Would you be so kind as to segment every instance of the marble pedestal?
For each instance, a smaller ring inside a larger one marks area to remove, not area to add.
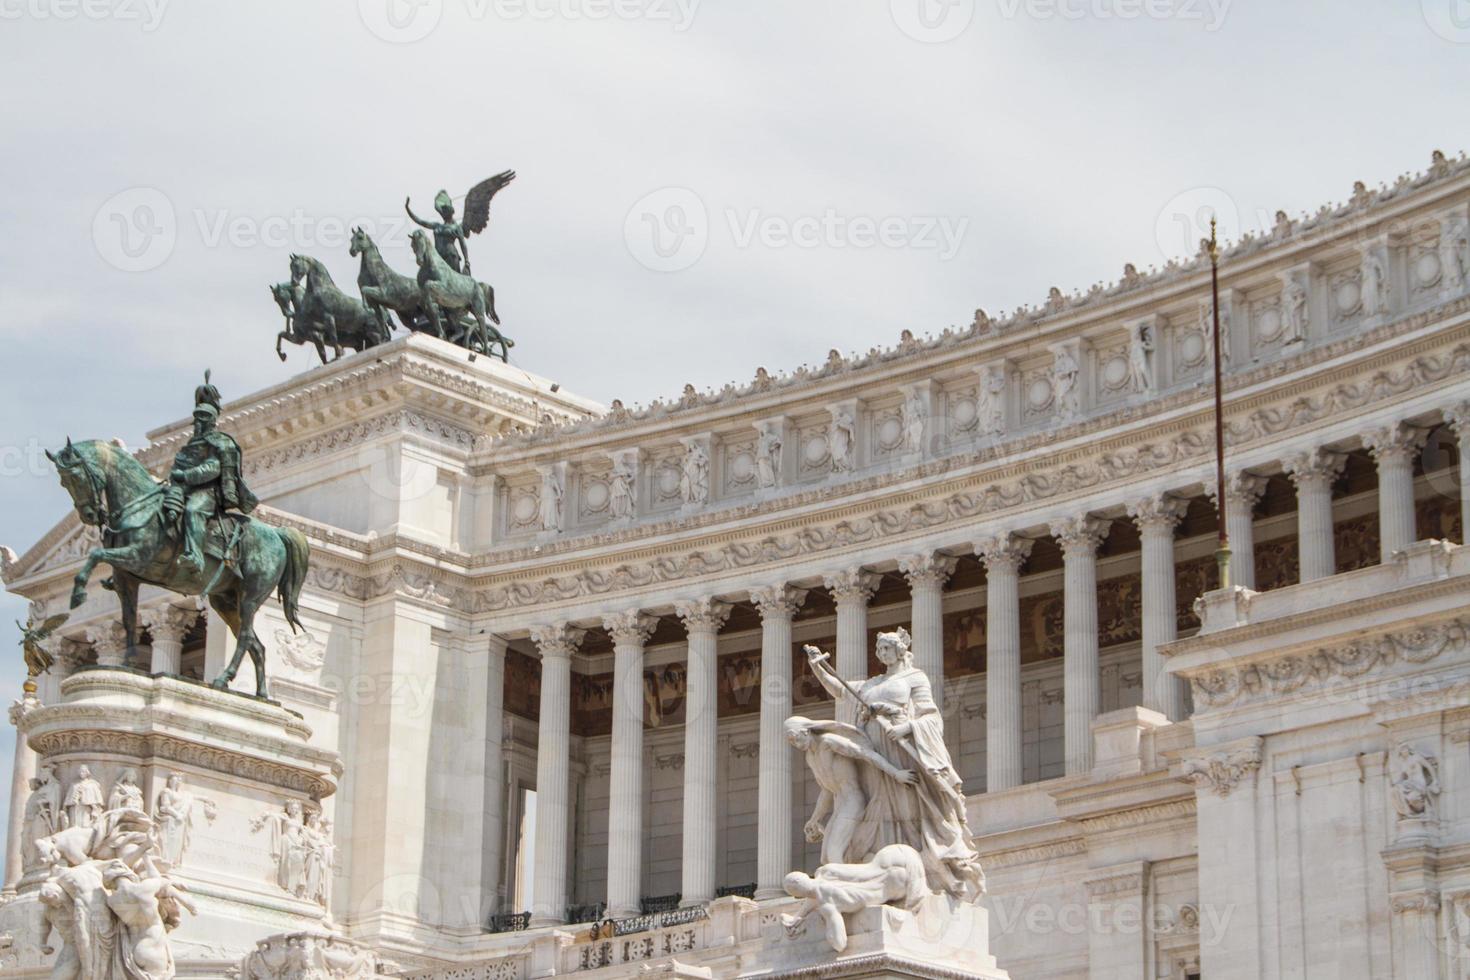
[[[765,927],[770,939],[752,961],[744,964],[740,976],[763,975],[771,978],[822,977],[880,978],[913,977],[982,978],[986,980],[1008,980],[1009,974],[1000,968],[989,950],[989,916],[985,908],[957,903],[944,896],[932,896],[914,914],[888,905],[847,915],[848,945],[841,953],[836,953],[827,942],[824,923],[814,914],[792,930],[777,924]]]
[[[282,933],[327,933],[333,847],[321,803],[335,791],[342,767],[336,754],[310,746],[311,731],[299,716],[280,706],[171,677],[151,676],[123,668],[87,668],[62,681],[60,702],[28,711],[19,727],[42,768],[50,767],[68,791],[85,766],[107,800],[130,771],[141,791],[142,808],[158,821],[165,805],[188,816],[173,823],[173,836],[163,848],[178,859],[169,873],[186,887],[198,910],[169,935],[180,976],[219,975],[225,967],[234,967],[264,939]],[[15,899],[0,908],[0,933],[11,936],[7,976],[45,975],[51,958],[42,952],[37,890],[46,876],[29,830],[23,842],[25,870]]]

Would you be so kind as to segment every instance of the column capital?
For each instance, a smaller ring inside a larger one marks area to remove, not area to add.
[[[141,610],[141,621],[147,628],[155,641],[181,643],[200,615],[198,608],[167,603]]]
[[[689,632],[701,631],[716,632],[724,625],[732,609],[731,604],[709,597],[701,597],[676,601],[675,610]]]
[[[808,590],[783,584],[750,589],[750,598],[764,620],[775,618],[790,618],[804,603],[808,594]]]
[[[911,588],[926,585],[942,586],[954,572],[957,564],[957,559],[939,552],[926,552],[902,556],[897,560],[900,570],[908,580]]]
[[[1462,400],[1441,410],[1441,414],[1445,424],[1452,428],[1460,438],[1470,437],[1470,400]]]
[[[1141,532],[1151,532],[1171,533],[1188,510],[1188,501],[1165,493],[1160,493],[1136,499],[1128,504],[1126,508],[1128,514],[1135,522]]]
[[[1243,505],[1248,509],[1253,510],[1263,496],[1268,484],[1268,478],[1242,469],[1226,473],[1225,489],[1226,505]],[[1218,511],[1220,504],[1218,497],[1218,488],[1213,479],[1207,479],[1205,492]]]
[[[649,639],[657,626],[658,618],[638,608],[633,608],[621,612],[603,615],[603,624],[616,646],[636,646],[641,648]]]
[[[1091,556],[1106,538],[1113,521],[1084,514],[1079,516],[1058,519],[1050,522],[1050,532],[1057,540],[1065,556],[1075,554]]]
[[[108,619],[93,624],[87,627],[85,632],[87,641],[92,645],[98,657],[98,662],[103,664],[104,658],[113,659],[120,665],[127,649],[127,634],[120,620]]]
[[[65,637],[56,637],[52,651],[55,661],[51,672],[61,677],[68,676],[86,663],[89,652],[89,643]]]
[[[19,728],[20,724],[27,714],[43,705],[34,695],[29,695],[15,701],[9,706],[8,713],[9,720],[12,726]],[[17,739],[23,736],[17,735]]]
[[[1347,458],[1345,453],[1319,447],[1309,451],[1292,454],[1281,460],[1285,471],[1299,489],[1315,484],[1331,484],[1342,473]]]
[[[1018,573],[1021,567],[1030,555],[1034,546],[1034,540],[1007,532],[978,539],[973,543],[974,551],[984,564],[989,574],[1004,570]]]
[[[1389,425],[1371,428],[1362,433],[1362,442],[1378,462],[1396,459],[1408,461],[1425,443],[1430,430],[1421,427],[1401,422]]]
[[[860,602],[865,605],[875,595],[881,581],[881,575],[858,566],[825,575],[823,581],[825,586],[839,604],[846,602]]]
[[[530,630],[531,637],[543,659],[556,658],[569,658],[578,649],[587,632],[566,622],[553,624],[533,626]]]

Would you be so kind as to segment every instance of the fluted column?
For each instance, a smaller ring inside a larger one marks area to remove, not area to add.
[[[23,873],[23,828],[25,808],[31,792],[31,781],[36,777],[37,757],[20,730],[21,721],[28,712],[41,705],[31,695],[10,705],[9,714],[10,723],[16,728],[6,841],[4,885],[0,897],[9,898],[14,896]]]
[[[1304,583],[1332,576],[1336,571],[1334,529],[1332,513],[1332,485],[1341,473],[1346,461],[1345,454],[1320,448],[1283,459],[1284,468],[1296,486],[1298,498],[1298,541],[1300,581]]]
[[[487,914],[497,914],[501,908],[503,886],[502,877],[505,799],[503,739],[504,731],[504,697],[505,659],[508,643],[505,638],[494,634],[485,634],[482,638],[485,643],[487,672],[484,795],[485,822],[482,847],[482,880],[488,893],[485,897]]]
[[[715,898],[717,842],[717,714],[718,708],[717,633],[730,614],[730,604],[707,598],[676,602],[676,611],[688,631],[688,656],[686,704],[682,861],[682,903],[695,906]]]
[[[643,675],[645,645],[657,624],[657,619],[635,608],[604,617],[604,625],[614,642],[614,676],[608,845],[608,914],[617,918],[640,913],[642,858],[644,680]]]
[[[104,620],[86,629],[86,637],[96,653],[96,661],[99,666],[124,666],[127,649],[127,635],[120,620]]]
[[[797,609],[804,603],[807,591],[780,585],[751,590],[751,598],[762,618],[761,687],[759,745],[757,899],[783,896],[782,878],[792,869],[791,814],[792,750],[783,737],[783,725],[792,712],[792,619]]]
[[[571,657],[586,633],[565,623],[532,628],[531,636],[541,656],[541,681],[537,757],[535,866],[532,925],[548,925],[564,922],[567,905],[567,859],[570,812],[570,761]]]
[[[976,541],[975,551],[985,565],[987,574],[986,635],[987,779],[986,788],[989,792],[1013,788],[1023,783],[1022,745],[1023,741],[1020,647],[1019,571],[1033,548],[1033,540],[1009,534],[1003,534]]]
[[[1172,721],[1182,720],[1185,712],[1184,691],[1180,679],[1166,673],[1159,648],[1177,638],[1177,619],[1174,544],[1174,531],[1188,508],[1187,501],[1163,494],[1143,498],[1130,504],[1127,511],[1139,528],[1141,540],[1143,706],[1162,713]]]
[[[1098,657],[1098,624],[1096,578],[1096,552],[1111,527],[1111,521],[1085,515],[1052,522],[1050,531],[1057,539],[1064,555],[1064,741],[1065,773],[1069,775],[1090,771],[1093,759],[1091,723],[1100,708],[1100,687]]]
[[[1254,525],[1254,509],[1261,499],[1268,484],[1267,478],[1242,470],[1227,474],[1225,489],[1225,521],[1230,547],[1230,577],[1232,585],[1255,590]],[[1207,492],[1218,513],[1219,505],[1218,488],[1211,480],[1207,486]]]
[[[180,673],[183,644],[183,640],[198,619],[199,613],[196,609],[169,603],[144,610],[141,619],[149,631],[152,645],[151,673],[176,676]]]
[[[912,644],[914,663],[928,675],[936,703],[943,710],[944,675],[943,652],[943,587],[956,567],[956,559],[938,551],[900,557],[898,566],[909,582],[911,593]]]
[[[1428,435],[1427,429],[1400,423],[1367,430],[1362,435],[1364,445],[1372,454],[1377,465],[1379,490],[1380,558],[1384,563],[1417,539],[1413,478],[1413,463]]]
[[[836,605],[836,633],[835,670],[845,680],[856,681],[866,677],[868,670],[867,642],[868,626],[868,605],[877,590],[881,577],[876,573],[856,567],[824,577],[824,584],[834,598]],[[847,700],[840,700],[836,706],[836,717],[839,721],[854,723],[857,708]]]
[[[1444,420],[1456,434],[1459,461],[1458,468],[1461,509],[1461,544],[1470,543],[1470,401],[1463,401],[1443,411]]]

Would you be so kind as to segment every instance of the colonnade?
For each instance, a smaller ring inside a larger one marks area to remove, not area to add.
[[[1183,684],[1166,673],[1160,648],[1177,638],[1177,605],[1174,537],[1189,499],[1164,490],[1139,496],[1105,513],[1089,512],[1051,520],[1040,534],[1035,527],[992,531],[961,545],[898,555],[892,563],[909,584],[915,663],[929,674],[937,698],[943,698],[943,591],[961,551],[974,554],[986,569],[986,689],[987,791],[1001,791],[1022,785],[1020,574],[1038,536],[1052,536],[1062,552],[1064,567],[1064,756],[1067,775],[1086,773],[1093,765],[1092,723],[1100,708],[1097,559],[1114,521],[1133,520],[1140,534],[1142,574],[1142,685],[1144,706],[1180,721],[1186,712]],[[674,607],[688,636],[688,688],[685,733],[682,900],[690,906],[715,897],[718,852],[715,785],[717,732],[716,637],[735,600],[748,599],[762,622],[758,814],[757,897],[777,896],[792,859],[791,789],[793,754],[784,742],[782,724],[792,711],[792,623],[808,592],[795,582],[754,586],[745,592],[692,598]],[[607,905],[612,916],[637,912],[641,875],[643,655],[654,617],[645,609],[631,608],[603,617],[615,651]],[[566,623],[532,630],[543,664],[538,780],[538,794],[536,920],[552,922],[565,899],[566,812],[569,743],[567,665],[582,631]],[[1288,456],[1279,465],[1297,491],[1301,581],[1309,582],[1335,574],[1331,491],[1347,457],[1341,449],[1320,445]],[[1366,431],[1361,440],[1379,467],[1379,520],[1384,560],[1414,540],[1413,459],[1428,430],[1399,423]],[[873,568],[853,565],[820,576],[836,605],[836,669],[842,677],[859,678],[867,673],[868,607],[881,578]],[[1232,548],[1233,583],[1254,587],[1254,513],[1268,479],[1255,471],[1229,472],[1223,505]],[[1470,451],[1470,415],[1451,419],[1464,452]],[[1466,483],[1465,513],[1470,514],[1470,483]]]

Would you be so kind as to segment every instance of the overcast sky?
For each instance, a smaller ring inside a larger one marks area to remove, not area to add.
[[[425,215],[439,187],[459,197],[477,180],[511,167],[520,177],[495,200],[488,231],[470,242],[475,274],[493,284],[516,364],[590,398],[635,402],[822,360],[829,349],[858,350],[969,321],[977,305],[996,313],[1117,276],[1126,261],[1144,268],[1187,250],[1202,206],[1218,207],[1228,233],[1346,197],[1357,178],[1373,185],[1470,146],[1470,5],[1463,0],[498,0],[250,0],[0,0],[0,174],[0,333],[7,371],[0,389],[0,541],[22,552],[63,515],[68,503],[39,449],[73,438],[120,436],[136,446],[148,428],[185,416],[205,366],[231,399],[311,367],[300,347],[281,365],[271,348],[281,323],[265,287],[285,278],[289,252],[315,254],[349,290],[357,277],[344,228],[361,223],[376,233],[392,266],[412,272],[401,217],[406,194]],[[17,651],[3,656],[0,695],[8,704],[24,674]],[[13,729],[0,732],[0,795],[8,785]],[[0,598],[0,623],[25,616],[24,603]]]

